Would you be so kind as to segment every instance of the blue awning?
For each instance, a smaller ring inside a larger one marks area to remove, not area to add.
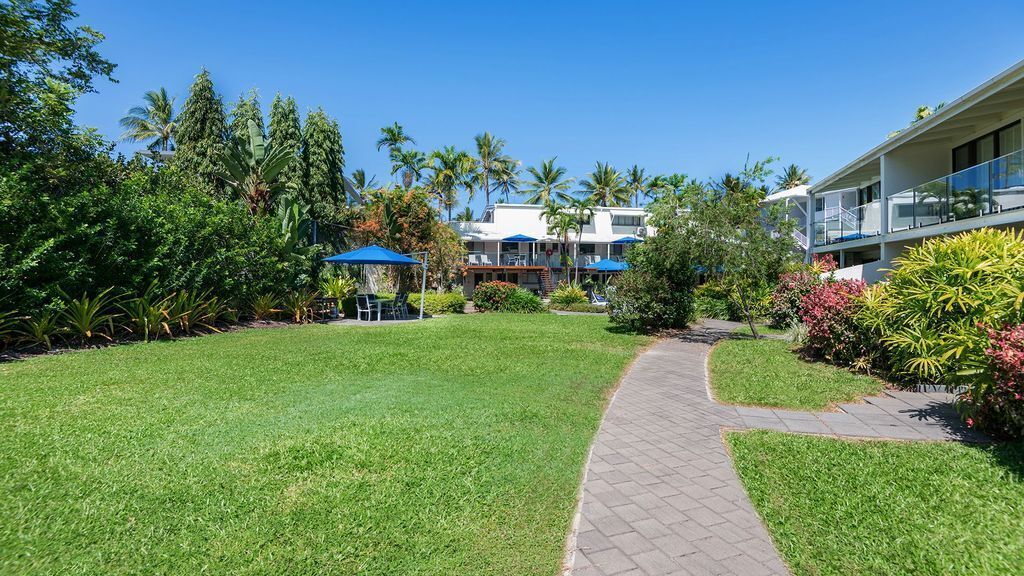
[[[354,265],[361,264],[386,265],[408,266],[419,265],[422,263],[412,258],[397,253],[377,245],[372,245],[341,254],[336,255],[323,259],[323,261],[338,264],[350,264]]]
[[[517,234],[512,236],[504,238],[503,241],[506,242],[534,242],[538,239],[532,237],[521,234]]]
[[[631,236],[626,236],[613,241],[612,244],[629,244],[640,243],[644,240]]]
[[[626,270],[629,268],[628,263],[607,259],[603,259],[595,263],[587,266],[584,269],[602,272],[618,272]]]

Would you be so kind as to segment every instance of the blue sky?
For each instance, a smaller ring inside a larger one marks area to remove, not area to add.
[[[178,0],[163,8],[141,9],[137,2],[99,0],[79,2],[80,20],[106,34],[101,53],[117,64],[117,84],[99,82],[99,93],[83,96],[77,108],[79,121],[114,139],[120,132],[116,121],[149,89],[166,86],[182,105],[195,73],[207,67],[226,103],[256,87],[266,111],[275,92],[296,96],[302,111],[320,106],[341,123],[348,172],[359,167],[385,181],[390,179],[386,154],[374,149],[379,127],[398,120],[426,151],[450,144],[470,150],[473,136],[486,130],[508,140],[507,152],[530,166],[555,155],[574,177],[583,177],[598,159],[624,169],[635,162],[654,173],[682,172],[703,179],[740,167],[746,157],[778,156],[782,163],[796,162],[820,179],[884,139],[889,131],[907,125],[917,105],[952,100],[1024,57],[1020,22],[1024,20],[1024,1],[995,1],[976,7],[957,2],[613,2],[235,2]]]

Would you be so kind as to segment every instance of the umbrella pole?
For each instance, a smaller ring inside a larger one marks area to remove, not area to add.
[[[419,320],[423,320],[423,312],[425,304],[425,294],[429,253],[424,253],[424,261],[422,267],[421,301],[419,311]]]

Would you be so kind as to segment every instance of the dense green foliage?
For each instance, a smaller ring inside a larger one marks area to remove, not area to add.
[[[684,327],[693,317],[693,291],[697,276],[690,254],[690,248],[675,230],[667,228],[657,235],[631,248],[625,257],[631,266],[614,281],[614,290],[609,290],[609,312],[612,321],[630,330],[643,331]]]
[[[215,174],[225,147],[225,140],[228,131],[222,99],[214,91],[213,84],[208,72],[204,69],[196,78],[190,89],[189,95],[179,116],[175,137],[177,145],[173,163],[181,169],[182,173],[194,176],[200,184],[215,189],[220,189],[221,185]]]
[[[776,339],[728,339],[716,345],[709,358],[710,383],[716,397],[722,402],[803,410],[822,410],[838,403],[854,401],[860,397],[878,394],[884,385],[877,379],[823,363],[804,361],[789,350],[789,345],[784,341]]]
[[[333,218],[339,207],[345,203],[346,197],[343,184],[344,154],[339,126],[337,122],[327,116],[321,108],[308,114],[304,128],[301,155],[304,172],[300,195],[303,201],[311,207],[313,217],[318,220],[329,220]]]
[[[554,307],[566,307],[578,304],[588,304],[589,300],[587,293],[580,284],[571,282],[560,282],[554,291],[549,296],[550,304]]]
[[[373,328],[316,325],[241,331],[201,338],[41,357],[0,366],[0,442],[0,544],[9,574],[192,573],[548,574],[558,572],[576,503],[580,476],[609,391],[645,339],[609,332],[604,318],[477,314]]]
[[[992,576],[1024,573],[1024,509],[1020,505],[1024,474],[1024,449],[1018,444],[971,446],[957,443],[853,441],[762,431],[726,434],[737,470],[784,561],[797,576],[903,575],[910,576]]]
[[[277,146],[294,151],[295,157],[289,164],[282,175],[282,180],[287,188],[299,189],[303,182],[304,167],[301,154],[302,132],[299,113],[296,101],[293,97],[282,98],[278,93],[272,101],[270,113],[270,121],[268,134],[271,141]]]
[[[477,310],[483,312],[539,313],[546,311],[540,297],[512,283],[501,281],[492,281],[478,284],[474,289],[473,298],[474,305]]]
[[[265,137],[265,128],[261,106],[256,91],[252,90],[248,95],[240,95],[238,100],[233,105],[229,115],[230,119],[228,126],[228,145],[233,140],[237,141],[243,148],[251,145],[249,122],[255,123],[261,136]]]

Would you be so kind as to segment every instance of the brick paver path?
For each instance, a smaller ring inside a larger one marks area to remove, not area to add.
[[[981,439],[962,428],[945,395],[893,393],[858,404],[840,405],[841,412],[809,413],[719,405],[709,398],[705,374],[707,352],[715,341],[728,335],[736,324],[710,321],[675,338],[661,341],[637,360],[624,378],[606,414],[592,449],[583,486],[583,497],[574,537],[569,539],[572,575],[606,575],[707,574],[752,576],[788,573],[736,474],[721,437],[721,428],[759,428],[843,436],[912,439]]]

